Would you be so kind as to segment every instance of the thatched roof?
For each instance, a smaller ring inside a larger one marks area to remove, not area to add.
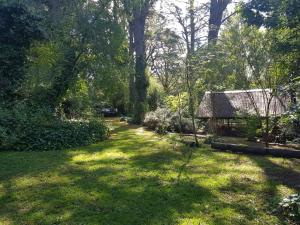
[[[199,118],[218,118],[222,119],[242,117],[246,117],[249,115],[260,115],[260,117],[265,117],[267,110],[267,103],[270,98],[270,93],[271,93],[269,89],[265,90],[259,89],[254,89],[252,90],[235,91],[215,92],[206,92],[199,107],[197,114]],[[273,97],[271,101],[269,113],[270,116],[279,116],[286,112],[288,103],[287,98],[283,98]]]

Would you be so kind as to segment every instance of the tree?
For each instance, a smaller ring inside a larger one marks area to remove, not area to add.
[[[233,26],[240,31],[235,31],[233,34],[240,33],[240,37],[236,39],[238,35],[232,36],[233,40],[240,40],[235,42],[235,47],[230,45],[232,50],[226,58],[230,58],[233,56],[238,57],[240,62],[242,62],[241,68],[244,74],[244,88],[259,88],[262,92],[262,98],[260,103],[262,107],[258,107],[253,99],[252,93],[248,93],[248,96],[256,112],[256,116],[266,123],[263,129],[263,133],[266,146],[267,148],[269,145],[272,119],[274,107],[279,104],[286,105],[281,100],[282,98],[283,90],[288,81],[288,75],[285,69],[282,68],[280,64],[280,58],[276,52],[272,50],[273,42],[273,34],[267,31],[262,31],[255,27],[242,24],[239,27]],[[225,31],[225,37],[222,37],[220,40],[224,41],[226,47],[230,40]],[[235,64],[235,61],[226,61],[230,64]],[[239,51],[234,51],[236,47]]]
[[[204,46],[196,52],[198,61],[197,69],[202,75],[200,78],[202,84],[199,88],[199,92],[202,93],[207,89],[217,91],[249,89],[250,87],[247,77],[248,71],[248,65],[245,56],[244,45],[247,45],[247,36],[249,35],[249,31],[245,27],[240,16],[238,15],[230,18],[224,27],[224,28],[218,39],[218,42],[213,46],[208,47]]]
[[[281,55],[281,65],[289,70],[290,95],[292,104],[294,107],[297,103],[296,92],[294,83],[294,79],[299,76],[300,62],[300,38],[299,33],[300,25],[300,6],[298,0],[280,1],[275,0],[267,1],[252,0],[242,6],[242,13],[246,23],[260,27],[263,26],[267,28],[276,37],[273,43],[273,49],[277,52],[278,56]]]
[[[206,9],[206,5],[201,5],[196,8],[194,0],[190,0],[188,3],[188,11],[187,15],[183,15],[182,10],[174,4],[174,10],[172,13],[178,22],[181,26],[182,30],[182,37],[185,42],[186,47],[185,68],[184,77],[183,77],[188,95],[189,111],[192,119],[193,129],[194,138],[196,145],[199,145],[195,120],[195,107],[197,103],[196,90],[196,83],[199,77],[195,70],[195,64],[198,63],[195,59],[195,55],[196,49],[200,44],[201,40],[201,30],[205,27]]]
[[[128,17],[129,31],[129,38],[132,55],[134,51],[135,65],[135,72],[132,76],[130,84],[131,86],[131,93],[133,104],[133,119],[135,123],[140,123],[143,121],[147,108],[147,94],[148,82],[146,74],[146,57],[145,36],[145,32],[146,20],[149,14],[150,9],[154,4],[156,0],[141,0],[135,1],[127,0],[123,0],[124,7]]]
[[[19,4],[6,5],[0,5],[0,80],[0,99],[8,102],[14,100],[20,93],[20,89],[25,77],[25,65],[27,60],[26,55],[27,52],[35,40],[39,40],[43,38],[42,32],[38,24],[38,18],[34,16],[27,10],[26,6]]]
[[[48,37],[47,41],[36,43],[28,55],[29,61],[26,77],[26,84],[23,85],[27,96],[37,104],[49,106],[57,113],[66,100],[65,96],[74,88],[81,79],[85,80],[88,84],[90,101],[90,105],[99,102],[106,101],[113,106],[122,108],[125,112],[127,101],[128,76],[129,72],[128,47],[126,41],[126,34],[121,15],[116,15],[112,13],[112,1],[91,1],[93,2],[64,0],[65,1],[58,1],[59,12],[56,12],[59,19],[54,21],[50,10],[43,10],[51,8],[50,1],[43,1],[30,5],[33,11],[40,15],[43,19],[44,30]],[[71,97],[77,95],[73,94],[68,96],[68,101],[72,101]]]
[[[232,0],[211,0],[210,3],[210,11],[209,22],[208,39],[208,43],[213,43],[217,42],[219,31],[223,22],[228,18],[223,18],[224,13],[228,5],[231,1]]]
[[[166,18],[161,15],[157,15],[158,18],[152,18],[147,34],[147,59],[150,66],[152,72],[162,86],[166,94],[171,94],[175,92],[175,87],[177,83],[180,78],[180,73],[182,73],[182,69],[183,63],[182,56],[184,53],[184,49],[180,37],[173,31],[166,27],[165,22]]]

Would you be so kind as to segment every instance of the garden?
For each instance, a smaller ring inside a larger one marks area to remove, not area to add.
[[[0,225],[38,224],[110,225],[171,224],[300,224],[300,78],[299,74],[300,44],[300,6],[297,0],[276,1],[246,0],[231,1],[205,0],[38,0],[0,0]]]

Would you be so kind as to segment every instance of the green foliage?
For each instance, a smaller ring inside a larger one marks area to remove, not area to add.
[[[183,61],[182,56],[184,53],[182,43],[180,38],[175,31],[173,31],[166,27],[166,18],[164,18],[164,15],[157,15],[155,14],[149,22],[149,28],[147,32],[147,40],[149,64],[150,68],[165,92],[168,94],[172,94],[178,92],[178,83],[183,72]]]
[[[176,96],[170,95],[166,97],[165,96],[165,100],[167,107],[171,109],[171,111],[176,112],[180,110],[182,111],[185,110],[185,112],[188,104],[188,93],[184,92],[182,93],[180,93]]]
[[[296,105],[297,100],[296,97],[295,78],[299,76],[300,40],[299,36],[300,26],[300,8],[298,0],[292,0],[280,1],[274,0],[266,1],[252,0],[242,6],[242,15],[244,19],[248,24],[260,27],[263,26],[267,28],[267,32],[269,32],[273,38],[271,51],[277,58],[279,68],[281,69],[280,73],[286,72],[285,73],[288,77],[289,92],[292,100],[292,105]]]
[[[87,145],[96,142],[103,140],[108,136],[108,128],[100,121],[79,121],[77,122],[65,121],[55,118],[49,109],[31,106],[24,104],[20,104],[10,109],[0,107],[0,149],[3,150],[33,151],[56,150],[77,146]]]
[[[242,6],[242,13],[247,23],[252,24],[259,26],[265,26],[269,28],[291,27],[298,27],[300,18],[299,9],[299,0],[288,0],[284,1],[272,0],[266,1],[256,0],[252,0]]]
[[[128,54],[124,24],[115,18],[111,10],[112,1],[105,1],[100,4],[93,2],[65,0],[61,1],[37,1],[23,0],[25,6],[19,3],[13,4],[9,2],[0,5],[0,92],[1,100],[9,100],[18,94],[13,106],[7,103],[1,105],[0,131],[1,149],[10,150],[43,150],[60,149],[72,146],[85,145],[101,140],[106,137],[108,132],[106,127],[102,122],[88,121],[81,121],[92,116],[92,106],[101,101],[106,101],[121,108],[125,113],[128,100],[128,76],[130,69],[128,65]],[[73,119],[75,118],[82,122],[68,121],[61,118]],[[46,40],[40,41],[43,36],[40,28],[41,26]],[[39,15],[39,18],[32,15]]]
[[[174,131],[178,133],[183,133],[192,134],[193,132],[193,125],[191,119],[188,117],[181,115],[181,119],[178,112],[177,112],[173,114],[171,118],[171,129],[174,133]]]
[[[179,114],[175,112],[175,113],[170,110],[167,108],[159,108],[155,111],[152,111],[147,113],[144,120],[143,125],[152,130],[154,130],[158,133],[163,134],[167,133],[168,131],[175,132],[191,133],[193,132],[193,128],[192,123],[190,119],[185,117],[180,118]]]
[[[261,128],[261,119],[256,116],[249,116],[248,118],[247,116],[246,122],[245,133],[248,140],[254,140],[257,136],[258,138],[259,132],[258,134],[258,129]]]
[[[66,95],[63,100],[62,105],[63,111],[67,118],[86,118],[90,115],[91,115],[92,111],[91,107],[92,107],[91,101],[89,93],[89,89],[87,81],[83,79],[78,79],[74,87],[72,87],[68,90]]]
[[[163,98],[164,94],[164,93],[161,86],[156,79],[150,76],[149,79],[149,85],[147,97],[149,108],[150,111],[155,111],[162,103]]]
[[[255,62],[254,66],[258,67],[257,64],[268,63],[264,60],[255,61],[259,57],[263,57],[268,56],[267,42],[270,40],[264,34],[255,27],[250,27],[241,23],[241,19],[238,15],[229,20],[219,38],[220,41],[213,45],[200,47],[196,53],[195,68],[199,75],[199,80],[197,82],[198,92],[202,93],[207,90],[220,90],[249,89],[251,85],[252,68],[253,65],[249,63]]]
[[[280,215],[295,221],[296,223],[300,222],[300,194],[293,194],[283,199],[279,204],[277,211]]]
[[[134,109],[132,121],[134,124],[138,124],[142,123],[143,119],[144,119],[149,106],[148,107],[148,102],[142,102],[138,101],[140,102],[136,102],[134,106]]]
[[[9,101],[14,99],[16,95],[20,95],[19,91],[23,81],[24,81],[25,75],[26,52],[30,47],[33,41],[43,37],[42,33],[38,25],[38,19],[30,13],[24,5],[18,4],[7,5],[0,4],[0,79],[0,93],[1,101]]]
[[[91,100],[93,104],[97,104],[100,102],[106,102],[110,105],[119,109],[117,110],[123,114],[128,113],[129,97],[129,85],[128,78],[131,71],[129,65],[127,65],[125,61],[119,65],[105,61],[106,59],[96,58],[95,64],[91,67],[96,69],[95,70],[96,73],[94,77],[95,79],[92,83],[90,87],[90,94]],[[125,60],[127,56],[125,55],[119,56]],[[101,66],[98,65],[99,62],[103,62]]]
[[[143,125],[150,129],[155,130],[157,133],[164,134],[170,129],[171,121],[171,113],[168,109],[164,108],[159,108],[155,111],[154,111],[147,113],[144,120]]]
[[[149,110],[153,111],[157,109],[159,105],[160,100],[161,102],[161,98],[160,94],[157,89],[155,89],[149,93],[148,96],[148,100]]]
[[[296,108],[296,109],[289,111],[284,115],[281,117],[278,123],[278,129],[279,131],[278,138],[281,142],[292,141],[295,139],[300,137],[300,108]]]
[[[28,53],[29,62],[26,76],[26,80],[23,87],[26,96],[37,104],[44,104],[49,105],[57,111],[64,111],[63,107],[69,105],[71,108],[78,107],[78,100],[75,96],[79,94],[74,93],[76,86],[80,80],[85,80],[88,88],[88,98],[87,103],[93,105],[98,102],[103,101],[108,102],[122,111],[126,111],[128,100],[128,76],[130,69],[128,61],[128,53],[126,39],[126,35],[123,25],[118,21],[113,19],[114,17],[110,10],[110,5],[111,1],[103,2],[103,5],[92,2],[67,0],[61,1],[57,5],[57,9],[53,11],[52,3],[58,2],[56,0],[47,2],[38,2],[35,4],[28,3],[34,12],[39,13],[43,18],[43,26],[49,38],[48,42],[36,43]],[[75,98],[70,100],[71,95]],[[57,15],[55,19],[52,15]]]
[[[27,64],[26,75],[25,73],[26,78],[22,86],[22,92],[26,97],[30,99],[37,104],[43,104],[47,98],[48,92],[55,78],[61,74],[61,66],[58,62],[62,61],[64,55],[61,47],[59,43],[51,42],[35,42],[32,46],[27,55],[29,61]]]

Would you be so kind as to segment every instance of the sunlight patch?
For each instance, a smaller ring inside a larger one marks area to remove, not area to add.
[[[136,129],[136,134],[139,135],[144,135],[145,133],[145,129],[143,127],[139,127],[141,128]]]
[[[70,180],[67,176],[63,176],[56,174],[51,174],[51,175],[44,173],[46,174],[40,174],[40,176],[36,177],[30,177],[26,176],[20,177],[15,179],[14,182],[15,187],[20,188],[24,188],[37,186],[45,183],[50,184],[64,184],[70,182]]]
[[[4,218],[0,218],[0,224],[3,225],[9,225],[13,224],[12,220],[4,216]]]
[[[3,184],[0,184],[0,198],[2,198],[5,194],[5,189]]]
[[[157,140],[161,140],[163,139],[159,137],[154,133],[145,129],[144,127],[140,127],[140,128],[135,129],[135,134],[139,136],[142,136],[144,138],[148,138],[147,141],[149,141],[150,137],[152,140],[152,138]],[[145,140],[146,142],[146,139]]]
[[[199,225],[199,224],[203,225],[207,225],[209,224],[205,222],[200,218],[188,218],[186,219],[180,219],[179,222],[180,225]]]
[[[86,162],[93,161],[111,159],[109,160],[120,159],[127,159],[128,157],[126,154],[120,151],[111,151],[109,152],[105,152],[89,154],[81,154],[77,155],[72,158],[72,161],[77,162]]]
[[[287,196],[295,193],[295,190],[289,187],[282,184],[278,185],[277,186],[277,192],[281,199]]]

